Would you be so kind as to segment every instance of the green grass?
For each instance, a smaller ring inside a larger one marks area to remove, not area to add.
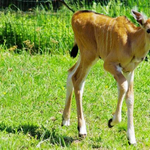
[[[12,9],[7,9],[0,12],[0,42],[4,48],[8,49],[10,48],[19,52],[23,50],[29,51],[32,53],[43,53],[47,52],[53,54],[67,54],[72,47],[74,40],[74,38],[71,26],[71,18],[73,14],[72,12],[68,10],[64,5],[57,13],[52,11],[53,10],[46,11],[43,9],[38,8],[34,9],[30,12],[23,12],[18,10],[17,12],[10,10]],[[136,6],[138,6],[139,11],[143,11],[146,15],[150,16],[149,5],[149,1],[145,0],[125,0],[124,2],[120,0],[112,0],[106,5],[102,5],[99,3],[95,3],[91,6],[85,6],[81,7],[74,5],[70,5],[75,11],[82,9],[89,9],[109,16],[114,17],[118,16],[123,15],[127,16],[130,20],[135,22],[131,14],[131,9]],[[69,1],[65,1],[68,3],[69,4]]]
[[[6,48],[10,48],[14,46],[18,46],[17,47],[16,51],[20,51],[25,50],[32,52],[41,53],[47,52],[53,54],[64,54],[66,50],[69,50],[73,43],[73,36],[71,26],[71,18],[72,14],[70,12],[68,13],[56,13],[43,11],[27,12],[17,12],[17,13],[9,11],[5,12],[4,10],[4,12],[0,12],[0,19],[2,20],[0,24],[0,41]],[[28,43],[25,41],[29,41]]]
[[[88,136],[83,140],[78,139],[77,124],[77,119],[75,98],[73,97],[71,120],[71,127],[61,127],[62,113],[65,105],[67,70],[75,63],[76,59],[71,59],[68,54],[69,49],[71,49],[73,44],[73,34],[70,23],[72,13],[67,10],[64,6],[57,14],[49,11],[35,9],[32,13],[27,13],[19,12],[15,13],[9,10],[4,12],[0,12],[0,43],[3,43],[0,46],[0,149],[4,150],[9,149],[17,150],[24,149],[97,149],[139,149],[150,150],[150,93],[150,80],[149,76],[150,64],[144,61],[135,71],[135,99],[134,118],[136,138],[138,145],[135,147],[129,146],[126,138],[127,122],[127,111],[125,102],[124,101],[122,112],[122,122],[111,129],[107,128],[107,123],[115,110],[117,102],[117,90],[116,83],[111,75],[103,70],[103,62],[99,61],[92,69],[86,81],[85,90],[83,97],[83,105],[87,128]],[[150,16],[147,0],[137,0],[133,2],[132,0],[127,0],[128,3],[124,4],[120,0],[116,1],[110,1],[107,6],[94,3],[89,9],[114,17],[121,15],[126,15],[129,19],[133,21],[130,12],[134,6],[138,5],[139,10]],[[37,52],[37,55],[29,55],[33,52]],[[77,9],[88,9],[86,7]],[[20,53],[13,53],[14,50]],[[52,54],[48,56],[47,52]],[[46,53],[41,55],[38,53]]]
[[[88,136],[83,140],[78,139],[75,98],[73,97],[71,120],[71,127],[61,127],[62,112],[64,107],[65,102],[66,86],[67,70],[77,61],[72,59],[67,55],[56,55],[52,56],[46,55],[39,55],[31,56],[25,52],[19,55],[5,51],[0,53],[0,133],[0,149],[13,149],[17,150],[24,149],[92,149],[145,149],[150,149],[150,135],[149,137],[150,129],[150,93],[149,95],[150,87],[150,80],[149,76],[150,64],[146,62],[142,62],[135,72],[135,98],[134,119],[137,142],[138,143],[136,147],[130,146],[128,145],[126,136],[127,124],[127,119],[126,115],[127,111],[125,101],[123,105],[122,116],[122,122],[111,129],[107,128],[107,123],[115,109],[117,101],[117,89],[116,84],[112,76],[104,71],[103,66],[103,62],[99,61],[92,69],[86,81],[85,90],[83,98],[83,105],[87,128]]]

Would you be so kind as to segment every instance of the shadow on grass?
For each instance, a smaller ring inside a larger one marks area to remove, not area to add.
[[[21,125],[17,127],[6,126],[5,124],[1,123],[0,126],[0,131],[5,131],[3,132],[11,133],[15,134],[22,133],[26,135],[27,133],[27,135],[39,140],[43,141],[46,140],[50,142],[51,144],[55,145],[59,145],[64,147],[66,146],[70,146],[71,144],[74,140],[73,138],[65,136],[59,135],[56,130],[56,129],[53,128],[51,131],[48,130],[44,127],[43,126],[41,127],[34,125],[24,124],[26,125]]]

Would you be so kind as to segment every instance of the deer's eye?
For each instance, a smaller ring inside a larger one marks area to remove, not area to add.
[[[147,29],[147,33],[150,33],[150,29]]]

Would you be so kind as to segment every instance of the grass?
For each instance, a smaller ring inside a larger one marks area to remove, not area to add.
[[[6,48],[10,49],[14,46],[16,46],[14,50],[18,52],[24,50],[29,51],[32,53],[42,53],[47,52],[53,54],[64,54],[67,49],[68,51],[70,46],[71,47],[73,43],[73,36],[71,26],[71,15],[72,15],[69,11],[68,15],[66,12],[62,14],[61,13],[57,13],[42,11],[36,10],[33,12],[18,12],[6,11],[0,12],[1,16],[0,31],[0,41]]]
[[[65,6],[56,13],[51,10],[47,11],[43,8],[36,8],[29,12],[23,12],[19,10],[16,12],[10,9],[6,9],[0,12],[0,42],[4,48],[13,50],[19,52],[23,50],[30,51],[30,53],[43,53],[47,52],[52,54],[68,54],[69,50],[71,49],[73,44],[74,38],[71,26],[71,18],[73,14]],[[116,0],[110,0],[107,5],[103,5],[99,3],[95,3],[91,6],[85,6],[81,7],[77,5],[73,5],[69,6],[76,10],[85,9],[89,9],[109,16],[114,17],[118,16],[123,15],[127,16],[130,20],[135,22],[131,14],[131,9],[136,6],[138,6],[139,11],[143,11],[146,15],[150,16],[149,6],[149,2],[146,0]],[[65,1],[68,3],[70,1]]]
[[[24,13],[20,11],[16,13],[9,10],[0,13],[0,43],[3,45],[0,45],[0,149],[16,150],[25,149],[35,150],[36,149],[112,149],[139,149],[150,150],[150,130],[149,126],[150,122],[150,80],[149,76],[150,64],[144,61],[135,71],[135,98],[134,119],[136,136],[138,145],[136,147],[128,145],[126,136],[127,124],[127,109],[124,101],[122,112],[122,122],[111,129],[107,128],[107,123],[115,110],[117,101],[117,92],[116,83],[111,75],[103,70],[103,62],[99,61],[92,69],[86,81],[85,90],[83,97],[83,105],[87,128],[88,135],[84,140],[78,139],[77,124],[76,105],[74,95],[73,98],[71,120],[71,127],[60,127],[65,101],[67,70],[75,63],[76,59],[72,59],[67,55],[73,44],[73,36],[70,22],[72,14],[64,6],[57,14],[49,11],[35,9],[33,12]],[[94,4],[89,9],[106,14],[113,17],[121,15],[126,15],[131,21],[133,19],[130,14],[131,9],[138,4],[139,10],[150,16],[148,6],[149,2],[147,0],[139,1],[127,0],[125,4],[118,0],[117,2],[111,1],[106,5]],[[37,55],[30,54],[37,51]],[[87,9],[86,7],[81,9]]]
[[[125,101],[123,105],[122,116],[122,122],[110,130],[107,126],[108,120],[112,117],[112,113],[115,109],[117,101],[117,91],[116,84],[112,76],[104,71],[103,66],[103,62],[99,61],[92,69],[86,81],[85,90],[83,98],[83,105],[87,128],[88,136],[83,140],[78,139],[77,124],[75,98],[73,97],[71,120],[71,127],[61,127],[62,112],[64,107],[65,101],[66,86],[67,70],[77,61],[72,59],[67,55],[56,55],[52,56],[46,55],[37,55],[31,56],[26,52],[23,51],[21,55],[6,51],[0,53],[0,105],[0,149],[35,149],[103,149],[150,149],[150,135],[149,137],[150,130],[149,126],[150,122],[150,93],[149,95],[150,87],[150,80],[149,76],[150,64],[144,61],[135,71],[135,98],[134,119],[136,136],[138,145],[135,147],[128,145],[126,137],[127,122],[126,111],[127,111]]]

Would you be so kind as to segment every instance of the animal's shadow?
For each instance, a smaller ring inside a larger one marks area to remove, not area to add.
[[[59,135],[56,130],[55,128],[51,129],[51,131],[42,126],[43,127],[40,127],[36,125],[31,125],[27,124],[21,125],[17,127],[8,126],[4,125],[6,124],[0,123],[0,131],[5,131],[7,133],[17,134],[18,133],[22,133],[26,135],[28,135],[40,141],[42,141],[46,140],[50,142],[51,144],[58,145],[65,147],[66,146],[70,146],[71,144],[74,140],[73,138],[65,136]]]

